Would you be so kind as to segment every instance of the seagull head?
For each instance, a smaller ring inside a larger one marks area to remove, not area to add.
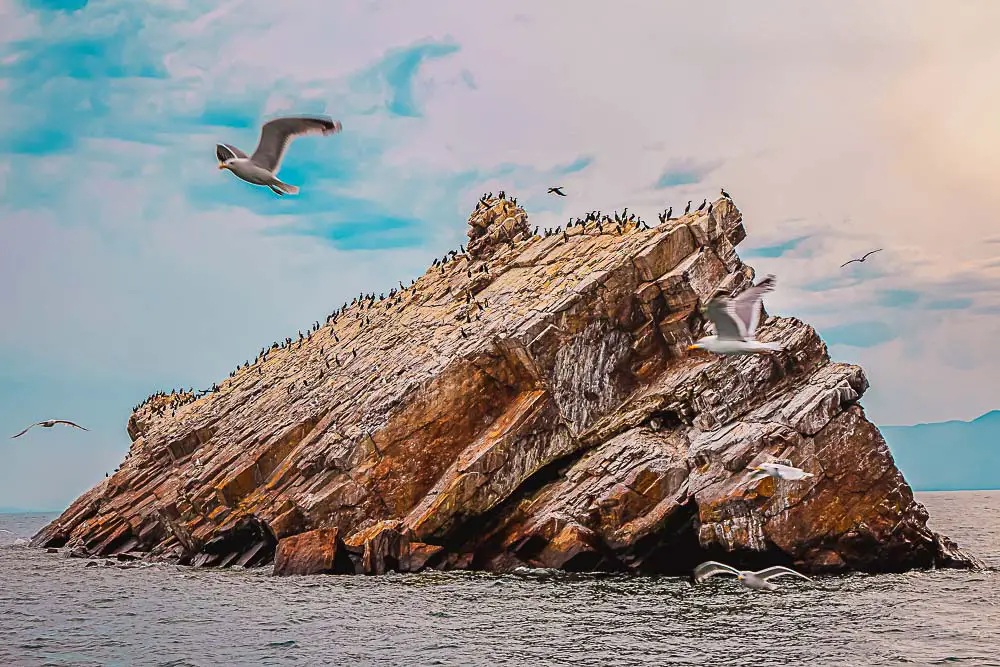
[[[686,347],[688,351],[701,350],[709,351],[711,348],[711,342],[715,338],[712,336],[704,336]]]

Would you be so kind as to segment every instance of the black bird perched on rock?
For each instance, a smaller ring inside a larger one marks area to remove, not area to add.
[[[672,206],[671,206],[666,213],[666,220],[668,221],[672,219]]]
[[[702,211],[705,207],[707,203],[707,198],[702,202],[697,209],[698,212]]]
[[[686,215],[690,212],[691,204],[692,202],[689,200],[686,207],[685,208],[684,214]]]
[[[725,188],[720,188],[721,195],[725,198],[730,200],[732,199],[730,195],[723,189]]]
[[[556,194],[562,196],[567,196],[562,190],[562,186],[555,187],[549,187],[547,193],[551,193]]]

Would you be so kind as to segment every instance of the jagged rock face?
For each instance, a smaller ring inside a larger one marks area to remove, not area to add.
[[[87,549],[91,554],[144,553],[147,557],[208,566],[276,562],[275,573],[416,571],[426,567],[507,570],[521,565],[581,570],[682,573],[709,557],[740,565],[791,564],[806,571],[880,571],[932,566],[969,567],[979,563],[926,527],[927,512],[915,501],[880,435],[857,403],[868,384],[860,367],[832,363],[816,331],[796,319],[767,317],[757,337],[784,345],[780,354],[725,358],[685,350],[706,331],[700,307],[719,288],[733,293],[752,283],[753,272],[734,251],[745,234],[739,209],[723,198],[707,213],[695,213],[648,230],[590,224],[544,238],[529,236],[525,212],[506,200],[490,200],[472,216],[468,254],[434,267],[399,296],[353,306],[319,331],[222,383],[218,391],[168,412],[144,405],[128,423],[133,449],[119,472],[84,495],[34,539],[36,545]],[[815,474],[806,480],[746,482],[746,468],[772,458],[785,459]]]
[[[475,211],[469,219],[468,242],[468,255],[473,258],[485,258],[494,253],[499,246],[510,245],[518,240],[530,238],[526,212],[509,199],[497,197],[490,197],[478,203]]]

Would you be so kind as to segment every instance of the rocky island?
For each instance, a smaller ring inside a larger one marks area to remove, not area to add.
[[[581,571],[687,574],[696,563],[712,558],[743,566],[785,564],[807,572],[888,571],[933,567],[977,567],[978,561],[927,527],[928,512],[915,499],[878,431],[857,403],[869,384],[861,367],[832,362],[816,330],[797,319],[767,316],[757,338],[783,344],[779,353],[729,358],[686,350],[707,331],[701,307],[719,287],[734,294],[752,283],[754,274],[734,249],[746,236],[741,213],[729,199],[650,229],[589,223],[541,237],[531,232],[525,211],[510,200],[491,198],[470,216],[468,251],[436,263],[415,283],[386,298],[362,298],[299,342],[275,349],[204,396],[164,395],[139,407],[127,423],[132,449],[118,471],[85,494],[34,538],[33,544],[88,555],[165,561],[196,566],[273,566],[275,574],[416,572],[427,568],[508,571],[521,566]],[[802,481],[747,481],[747,468],[771,459],[785,459],[815,475]]]

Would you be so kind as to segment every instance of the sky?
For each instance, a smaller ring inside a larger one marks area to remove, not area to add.
[[[116,467],[129,447],[125,426],[132,407],[158,388],[209,386],[268,343],[303,329],[361,291],[381,292],[422,272],[429,262],[465,240],[465,221],[482,192],[504,189],[525,205],[532,225],[554,226],[588,211],[628,208],[655,222],[657,212],[728,191],[741,209],[749,235],[739,252],[759,273],[778,275],[777,289],[764,300],[770,313],[796,316],[818,327],[835,359],[863,365],[873,386],[861,401],[876,424],[897,424],[973,418],[1000,405],[1000,357],[991,350],[1000,333],[1000,191],[994,183],[1000,168],[1000,43],[995,38],[1000,2],[894,1],[677,1],[512,0],[484,9],[462,0],[297,0],[292,4],[254,0],[131,2],[117,0],[0,0],[0,431],[13,433],[41,418],[76,419],[91,431],[35,430],[20,439],[0,438],[0,507],[59,509]],[[323,113],[343,121],[341,135],[296,139],[281,168],[281,180],[302,187],[300,196],[281,198],[216,169],[215,142],[253,149],[263,120],[284,113]],[[841,263],[875,248],[884,248],[862,265]],[[567,198],[545,194],[551,185],[564,185]]]

